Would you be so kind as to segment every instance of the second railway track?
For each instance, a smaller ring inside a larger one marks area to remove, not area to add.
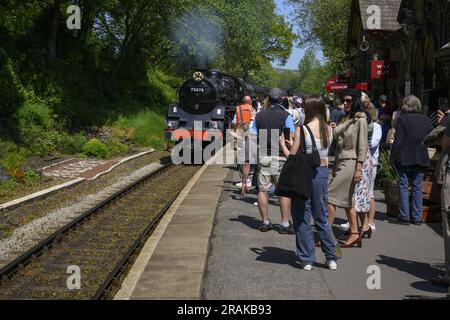
[[[64,228],[26,254],[18,258],[6,268],[0,270],[1,279],[0,286],[0,299],[105,299],[112,298],[119,285],[118,278],[145,238],[149,236],[163,214],[190,179],[200,168],[193,166],[174,166],[169,164],[163,168],[107,199],[104,203],[90,210],[77,221]],[[72,273],[67,273],[70,265],[80,270],[80,289],[69,289],[67,282]]]

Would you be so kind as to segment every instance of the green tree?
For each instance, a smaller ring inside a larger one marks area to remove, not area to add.
[[[224,9],[225,19],[227,30],[227,35],[225,43],[226,69],[234,71],[242,75],[244,79],[249,79],[250,71],[260,69],[262,60],[270,61],[279,60],[285,62],[290,56],[295,36],[291,26],[285,22],[284,18],[276,14],[276,7],[273,0],[229,0],[225,2]]]
[[[294,18],[300,30],[299,38],[299,42],[302,47],[307,47],[315,49],[322,48],[324,55],[329,61],[332,69],[338,69],[346,53],[346,44],[348,23],[350,16],[351,0],[288,0],[294,5],[296,18]]]
[[[304,92],[312,94],[321,94],[323,90],[323,86],[326,80],[330,74],[328,71],[328,65],[322,65],[320,61],[317,58],[313,49],[308,49],[299,64],[299,83],[300,89]]]

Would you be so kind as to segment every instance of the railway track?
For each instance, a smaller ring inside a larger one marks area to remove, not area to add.
[[[0,270],[0,299],[110,299],[120,287],[120,283],[133,259],[153,231],[164,214],[190,179],[200,168],[193,166],[175,166],[169,163],[161,168],[117,192],[53,234]],[[80,287],[70,285],[73,273],[78,271]]]

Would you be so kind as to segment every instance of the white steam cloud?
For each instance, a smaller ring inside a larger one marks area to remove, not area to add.
[[[181,47],[184,53],[189,55],[194,58],[195,63],[197,68],[207,68],[218,58],[222,51],[224,35],[223,31],[224,25],[223,19],[212,10],[201,8],[197,8],[174,20],[172,28],[173,32],[173,40],[177,42]]]

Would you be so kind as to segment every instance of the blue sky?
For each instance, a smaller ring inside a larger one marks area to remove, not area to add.
[[[304,54],[305,49],[300,49],[296,46],[294,46],[292,55],[285,66],[279,66],[276,62],[272,64],[274,66],[289,69],[297,69],[300,61]],[[289,22],[293,23],[292,20],[293,14],[291,14],[293,9],[292,6],[286,4],[286,0],[275,0],[276,4],[277,4],[278,12],[286,17]],[[319,60],[323,61],[323,57],[322,52],[318,52],[318,56]]]

